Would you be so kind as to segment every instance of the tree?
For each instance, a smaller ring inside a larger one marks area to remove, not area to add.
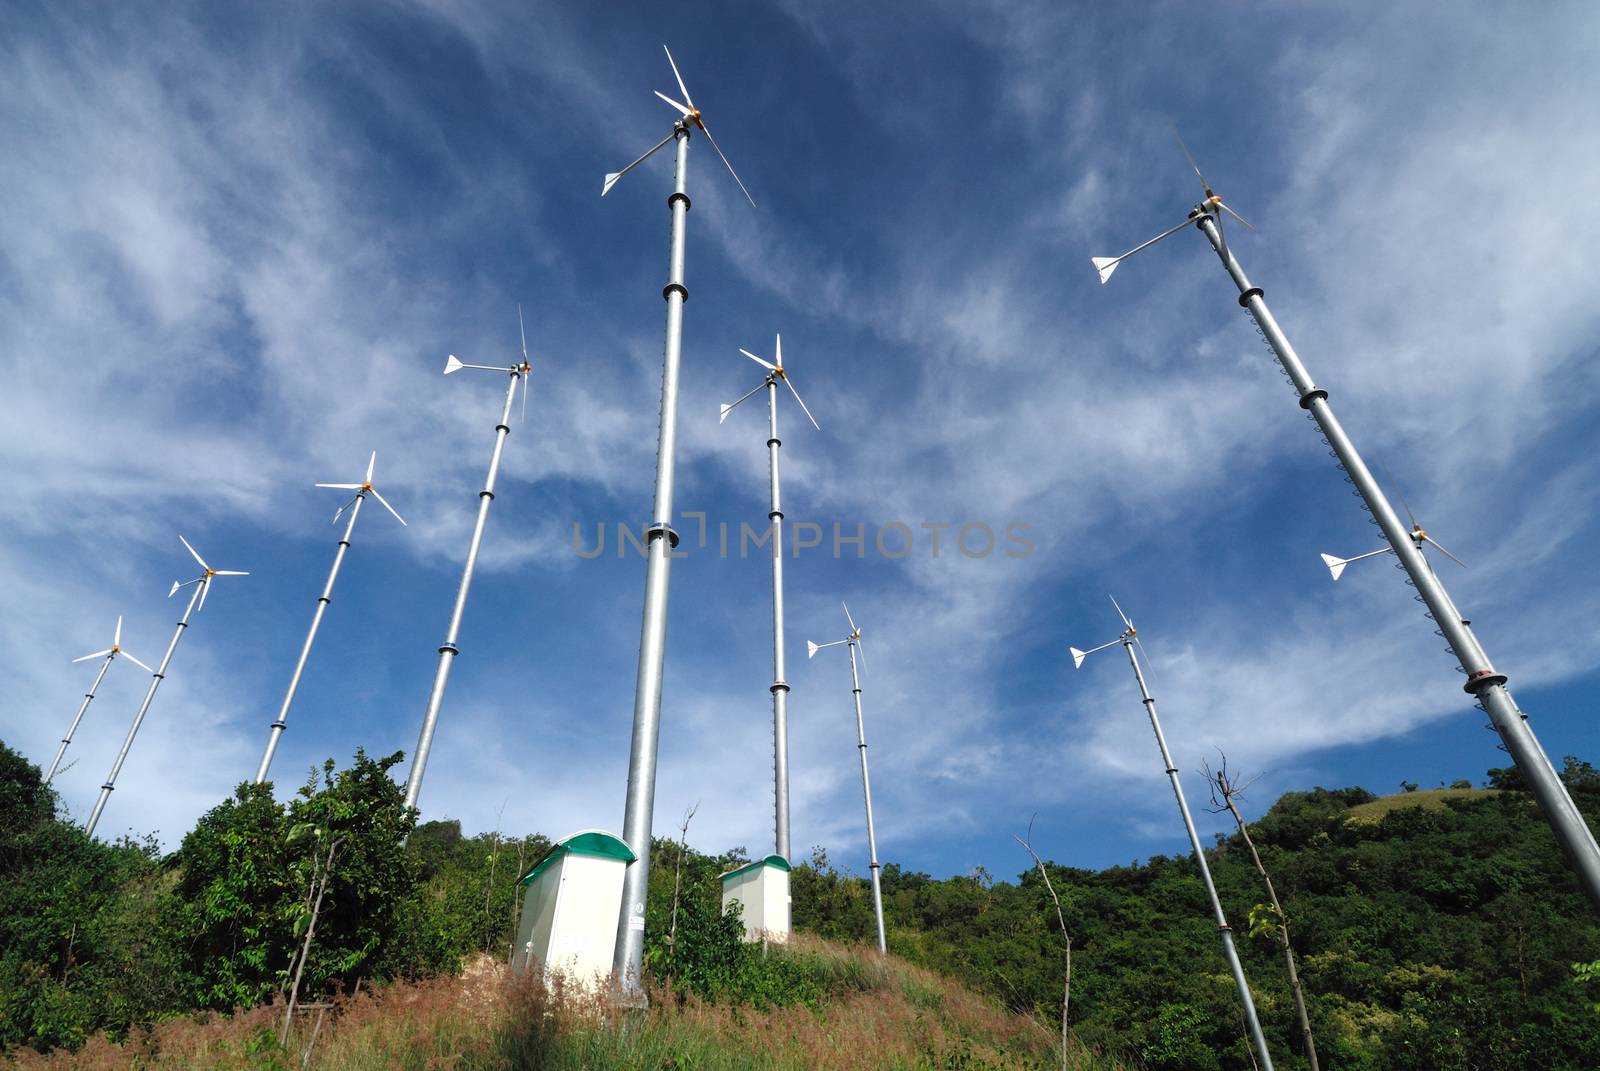
[[[1068,1014],[1070,1003],[1072,960],[1072,937],[1065,924],[1060,901],[1043,862],[1031,844],[1031,833],[1034,819],[1030,818],[1027,839],[1014,835],[1014,839],[1020,844],[1033,860],[1054,906],[1065,949],[1064,958],[1063,998],[1060,1030],[1061,1040],[1061,1064],[1064,1071],[1068,1064]]]

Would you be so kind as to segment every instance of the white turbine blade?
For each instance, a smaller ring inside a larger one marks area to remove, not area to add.
[[[741,348],[739,352],[770,371],[776,371],[778,366],[771,363],[745,349]]]
[[[1425,541],[1433,545],[1453,561],[1462,567],[1466,568],[1465,563],[1445,548],[1430,536],[1424,536]]]
[[[118,652],[123,656],[136,665],[148,672],[153,674],[155,671],[149,666],[139,660],[129,652],[125,651]]]
[[[663,47],[683,96],[691,108],[694,108],[692,99],[680,74],[673,58],[667,46],[663,45]]]
[[[775,361],[778,367],[782,369],[783,361],[781,347],[781,333],[775,333]]]
[[[1253,231],[1257,229],[1234,210],[1219,199],[1216,204],[1240,223]]]
[[[855,624],[846,604],[842,602],[841,604],[847,617],[847,620],[853,633],[856,633],[860,631]]]
[[[115,627],[113,645],[114,648],[119,648],[121,643],[121,638],[123,617],[119,614]]]
[[[371,492],[378,502],[396,518],[403,526],[407,526],[405,521],[383,497],[374,487]]]
[[[1211,190],[1199,168],[1197,162],[1179,133],[1175,124],[1169,121],[1169,126],[1181,150],[1191,165],[1208,197],[1211,196]]]
[[[732,166],[702,119],[698,124],[715,151],[742,191],[753,208],[757,206],[753,198]]]
[[[525,325],[521,303],[518,304],[519,324],[519,331],[521,338],[522,351],[525,363],[531,363],[529,356],[526,342]]]
[[[1322,552],[1321,557],[1325,564],[1329,570],[1334,581],[1338,580],[1349,563],[1348,561]]]
[[[605,196],[618,180],[634,169],[669,142],[673,140],[676,135],[676,130],[640,157],[619,171],[607,174],[603,185],[602,196]]]
[[[197,612],[202,611],[209,592],[210,577],[201,578],[201,590],[197,607]]]
[[[1113,258],[1095,257],[1091,258],[1103,284],[1108,281],[1116,266],[1125,260],[1190,225],[1194,221],[1186,218],[1184,221],[1139,245],[1119,256]]]
[[[71,660],[72,663],[78,663],[101,657],[113,653],[113,649],[108,648],[104,650],[96,652],[77,658]]]
[[[683,116],[688,117],[691,113],[691,109],[659,91],[655,91],[655,95],[682,113]]]
[[[247,576],[251,574],[247,571],[238,571],[218,570],[213,573],[214,576]]]
[[[522,377],[522,400],[520,422],[525,424],[527,408],[528,396],[530,385],[527,370],[520,373]]]
[[[369,459],[369,465],[366,472],[365,481],[369,484],[371,483],[375,467],[375,451],[373,451]]]
[[[318,483],[313,486],[320,488],[360,490],[362,486],[361,484],[345,483]]]
[[[807,417],[816,429],[820,431],[820,427],[806,405],[796,389],[786,375],[782,379],[793,395]]]
[[[180,540],[203,569],[209,570],[209,567],[194,548],[179,534]]]
[[[1133,630],[1132,622],[1122,610],[1120,606],[1113,597],[1108,595],[1128,630]]]
[[[766,387],[766,383],[764,382],[731,404],[722,404],[719,423],[724,422],[728,413],[738,405]]]
[[[448,375],[460,370],[465,364],[452,354],[447,356],[447,362],[443,374]]]
[[[865,672],[865,667],[866,660],[864,650],[864,645],[862,641],[858,636],[854,642],[857,650],[860,656],[861,666],[862,671]]]

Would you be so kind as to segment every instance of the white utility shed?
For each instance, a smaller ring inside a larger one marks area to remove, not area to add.
[[[745,940],[752,942],[764,940],[785,944],[790,931],[790,865],[781,855],[772,855],[722,874],[722,911],[727,912],[730,902],[740,902],[745,930]]]
[[[513,967],[523,971],[540,964],[547,974],[559,973],[572,983],[595,987],[611,973],[625,867],[637,858],[624,842],[609,832],[585,829],[561,839],[519,882],[525,889]]]

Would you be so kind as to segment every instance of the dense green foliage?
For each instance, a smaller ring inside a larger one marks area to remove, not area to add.
[[[277,996],[307,925],[317,861],[336,851],[303,988],[308,996],[458,970],[471,955],[508,956],[520,903],[517,879],[550,848],[545,837],[464,836],[456,822],[413,823],[389,772],[399,755],[318,770],[287,805],[249,784],[207,814],[168,857],[146,842],[97,843],[56,817],[56,800],[32,766],[0,744],[0,1047],[76,1045],[100,1029],[112,1033],[195,1009],[250,1006]],[[1514,770],[1493,770],[1490,791],[1409,792],[1379,799],[1360,789],[1287,793],[1251,829],[1288,914],[1324,1068],[1591,1068],[1600,1066],[1600,929]],[[1153,1070],[1249,1068],[1237,1002],[1192,859],[1161,857],[1097,872],[1050,866],[1074,942],[1071,1025],[1079,1040],[1097,1050],[1129,1055]],[[1042,882],[1019,849],[1017,882],[995,881],[986,872],[940,879],[886,865],[882,875],[891,949],[913,962],[964,981],[1046,1024],[1059,1021],[1064,947]],[[740,922],[719,912],[720,873],[747,861],[742,848],[711,857],[662,839],[653,846],[646,967],[680,993],[719,1003],[819,1008],[856,987],[848,965],[743,945]],[[1248,916],[1266,897],[1240,840],[1220,837],[1210,858],[1279,1067],[1296,1068],[1292,1002],[1272,937],[1246,935]],[[875,932],[867,883],[818,853],[791,873],[795,928],[865,945]],[[1600,773],[1569,759],[1563,777],[1592,823],[1600,813]],[[681,864],[676,933],[672,933],[674,885]]]

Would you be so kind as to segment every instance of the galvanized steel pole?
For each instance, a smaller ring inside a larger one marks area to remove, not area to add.
[[[117,653],[113,651],[107,655],[81,705],[62,739],[48,771],[43,778],[43,783],[48,785],[56,772],[67,748],[72,740],[78,726],[87,710]]]
[[[445,639],[438,649],[439,660],[419,736],[408,774],[404,805],[411,809],[416,806],[449,675],[455,658],[459,653],[457,641],[487,519],[505,443],[510,431],[509,423],[515,394],[523,372],[519,366],[511,369],[503,410],[495,429],[495,440],[484,486],[479,493],[479,506],[466,560]]]
[[[1201,876],[1218,926],[1229,968],[1238,989],[1250,1035],[1264,1071],[1273,1071],[1273,1066],[1250,990],[1233,941],[1233,936],[1219,899],[1200,839],[1182,789],[1178,771],[1173,762],[1157,714],[1156,706],[1134,651],[1132,629],[1121,637],[1139,686],[1144,704],[1161,753],[1165,769],[1175,795]]]
[[[1301,407],[1311,414],[1389,543],[1442,635],[1455,653],[1467,678],[1464,688],[1486,712],[1551,827],[1557,841],[1593,905],[1600,910],[1600,847],[1506,686],[1507,676],[1493,666],[1471,629],[1469,621],[1463,618],[1394,510],[1331,409],[1326,391],[1316,386],[1265,303],[1262,290],[1252,284],[1225,244],[1211,215],[1198,207],[1191,214],[1214,248],[1240,293],[1239,304],[1250,313],[1298,394]]]
[[[865,737],[856,649],[856,641],[853,637],[848,644],[852,676],[852,690],[858,730],[858,750],[860,761],[866,816],[872,891],[877,931],[877,941],[880,954],[886,954],[886,935],[880,881],[880,866],[876,849],[875,828],[873,814],[867,751],[868,747]]]
[[[636,858],[626,866],[615,944],[613,969],[617,982],[628,996],[642,997],[642,966],[666,633],[670,563],[679,538],[672,528],[678,390],[683,308],[688,293],[684,284],[684,251],[686,216],[690,204],[685,185],[690,130],[686,122],[680,120],[674,127],[676,158],[674,190],[668,199],[672,222],[668,280],[663,290],[667,310],[653,522],[647,530],[648,554],[624,820],[623,839]]]
[[[770,688],[773,706],[775,831],[775,852],[787,861],[791,851],[787,733],[787,696],[789,689],[785,674],[782,538],[783,513],[781,508],[779,466],[780,440],[778,434],[776,377],[768,376],[767,386],[769,406],[770,528],[772,548],[774,675]]]
[[[147,692],[138,709],[124,741],[86,824],[85,833],[92,836],[138,731],[166,674],[167,668],[186,629],[191,615],[212,579],[208,575],[196,583],[186,608],[176,627],[162,659],[153,673]]]
[[[349,509],[350,515],[345,531],[339,542],[331,569],[322,592],[318,598],[315,612],[276,719],[270,726],[269,738],[255,777],[255,784],[265,782],[282,733],[286,727],[286,717],[293,702],[324,614],[331,600],[332,591],[347,550],[350,546],[354,527],[365,498],[365,490],[357,492]]]

